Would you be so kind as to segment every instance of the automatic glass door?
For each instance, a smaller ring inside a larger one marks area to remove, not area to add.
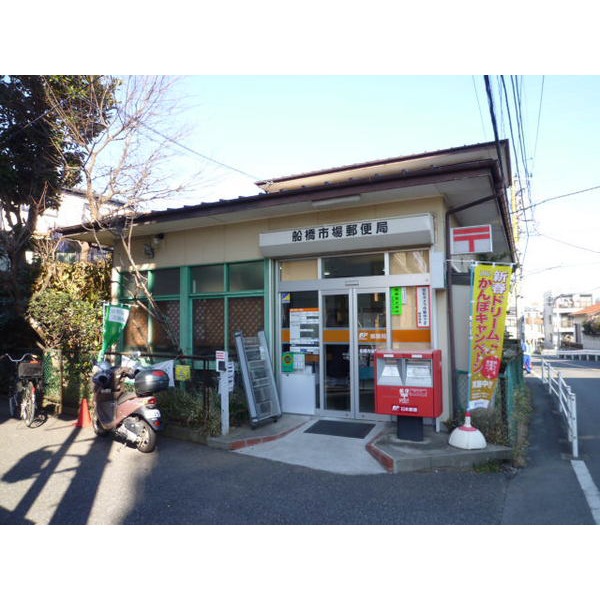
[[[322,372],[322,409],[324,413],[352,418],[374,418],[375,405],[374,392],[374,351],[387,346],[387,294],[385,290],[362,290],[352,289],[338,292],[324,292],[322,296],[323,317],[322,338],[324,365]]]

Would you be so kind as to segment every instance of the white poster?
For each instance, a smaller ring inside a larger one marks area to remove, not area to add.
[[[417,294],[417,328],[430,328],[430,290],[428,286],[418,286],[416,290]]]
[[[294,352],[302,352],[313,353],[318,352],[319,336],[319,312],[317,308],[300,308],[298,309],[290,309],[290,338],[291,350]]]

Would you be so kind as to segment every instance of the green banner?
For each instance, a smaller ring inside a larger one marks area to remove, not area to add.
[[[396,316],[402,315],[403,311],[403,306],[405,302],[405,288],[401,287],[394,287],[390,289],[391,295],[391,315]]]
[[[103,330],[103,342],[99,360],[103,360],[104,356],[111,346],[117,342],[127,323],[129,315],[129,309],[125,307],[117,305],[107,305],[104,307]]]

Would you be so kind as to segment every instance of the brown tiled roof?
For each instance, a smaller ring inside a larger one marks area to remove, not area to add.
[[[571,313],[571,316],[581,316],[590,315],[592,316],[598,313],[600,313],[600,303],[598,303],[585,308],[580,310],[576,312]]]

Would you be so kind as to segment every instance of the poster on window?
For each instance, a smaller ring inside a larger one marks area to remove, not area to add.
[[[430,328],[430,290],[429,286],[418,286],[416,289],[417,317],[417,328]]]
[[[318,353],[319,335],[319,312],[318,308],[294,308],[290,310],[290,343],[292,352]]]
[[[472,267],[471,282],[472,300],[470,341],[469,390],[468,409],[487,408],[492,400],[497,386],[501,365],[506,313],[509,299],[512,265],[492,265],[477,263]]]

